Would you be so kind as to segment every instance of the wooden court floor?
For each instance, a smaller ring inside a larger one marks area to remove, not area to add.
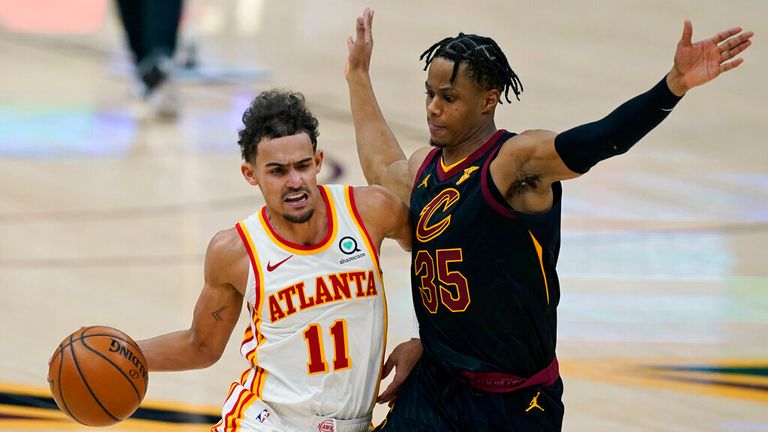
[[[426,143],[420,53],[438,39],[461,32],[492,35],[506,53],[524,85],[522,100],[497,109],[497,126],[517,131],[533,128],[561,130],[602,117],[621,102],[651,87],[668,71],[684,19],[692,19],[696,40],[737,24],[756,32],[743,66],[688,94],[671,116],[626,156],[603,163],[582,178],[564,183],[563,238],[560,262],[559,351],[565,385],[566,431],[768,431],[768,153],[766,149],[768,84],[768,3],[757,0],[506,1],[458,2],[260,0],[188,1],[182,32],[182,47],[197,47],[200,65],[177,76],[183,110],[176,121],[160,122],[145,116],[132,95],[130,73],[112,5],[104,0],[0,0],[0,293],[0,431],[94,430],[77,426],[52,408],[45,378],[47,359],[62,338],[82,325],[112,325],[139,339],[188,327],[202,280],[202,255],[211,236],[258,209],[264,201],[241,179],[236,135],[243,109],[257,92],[274,86],[303,91],[320,121],[320,146],[326,153],[323,182],[364,183],[356,158],[343,65],[354,19],[368,3],[375,8],[373,77],[383,110],[407,154]],[[137,417],[107,429],[117,431],[207,431],[231,383],[245,367],[234,340],[220,362],[205,371],[151,374],[148,396]],[[388,243],[382,249],[390,312],[389,349],[407,337],[409,329],[408,256]],[[374,415],[381,420],[387,409],[379,406]]]

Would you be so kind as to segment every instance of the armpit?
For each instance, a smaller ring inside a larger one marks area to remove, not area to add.
[[[532,189],[537,189],[541,181],[541,176],[538,174],[520,171],[516,180],[510,185],[505,194],[505,198],[510,199],[521,194],[522,193]]]

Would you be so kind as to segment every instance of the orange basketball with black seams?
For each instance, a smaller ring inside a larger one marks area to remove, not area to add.
[[[81,424],[89,426],[108,426],[121,421],[132,415],[140,405],[146,393],[148,382],[148,371],[145,358],[136,342],[123,332],[107,326],[82,327],[68,336],[60,343],[53,354],[49,367],[48,380],[52,394],[59,408],[70,417]]]

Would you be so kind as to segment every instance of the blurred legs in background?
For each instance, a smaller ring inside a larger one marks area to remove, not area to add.
[[[178,112],[178,96],[172,77],[174,65],[173,60],[176,49],[178,31],[182,9],[182,0],[117,0],[120,18],[125,30],[127,41],[133,57],[133,62],[141,89],[141,95],[154,113],[161,118],[174,118]]]

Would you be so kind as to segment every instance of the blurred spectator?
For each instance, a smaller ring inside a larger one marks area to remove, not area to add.
[[[119,13],[126,35],[129,47],[132,53],[135,70],[141,89],[141,95],[154,113],[163,118],[174,118],[178,112],[178,96],[174,83],[172,82],[173,60],[176,49],[179,24],[183,5],[181,0],[117,0]]]

